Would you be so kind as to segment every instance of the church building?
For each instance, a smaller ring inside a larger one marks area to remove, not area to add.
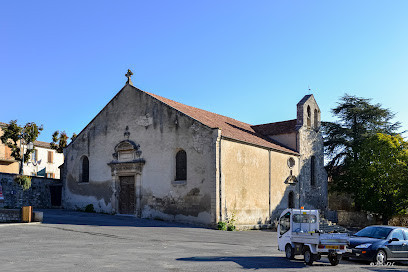
[[[130,79],[131,73],[129,69],[127,83],[64,150],[65,159],[63,167],[63,206],[67,209],[83,208],[92,203],[96,211],[147,218],[184,222],[215,227],[218,222],[234,218],[237,227],[252,228],[272,223],[283,209],[290,207],[314,208],[323,210],[327,208],[327,175],[324,168],[323,143],[320,127],[320,110],[312,94],[304,96],[296,106],[296,119],[280,122],[256,125],[252,125],[224,116],[179,103],[134,87]]]

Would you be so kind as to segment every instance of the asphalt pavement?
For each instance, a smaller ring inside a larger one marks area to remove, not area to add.
[[[372,266],[368,263],[342,260],[339,265],[332,267],[325,257],[311,266],[305,266],[301,255],[291,262],[284,258],[284,253],[277,250],[277,233],[270,231],[241,231],[227,232],[168,222],[111,215],[76,212],[61,210],[44,210],[44,222],[40,224],[0,224],[0,271],[128,271],[231,271],[248,270],[271,271],[381,271],[408,271],[408,265],[395,264],[391,266]]]

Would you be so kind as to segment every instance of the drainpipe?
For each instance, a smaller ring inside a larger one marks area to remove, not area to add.
[[[218,209],[218,213],[216,213],[216,221],[215,223],[219,222],[223,220],[222,203],[223,203],[222,178],[222,173],[221,146],[221,129],[217,129],[216,148],[216,168],[218,168],[218,174],[216,171],[216,196],[218,192],[218,198],[216,202],[217,203],[215,213]]]
[[[269,183],[269,218],[270,224],[272,223],[271,220],[271,211],[272,213],[271,208],[271,151],[269,148],[268,152],[269,162],[269,177],[268,175]]]

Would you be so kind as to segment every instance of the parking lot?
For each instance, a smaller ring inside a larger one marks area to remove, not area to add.
[[[295,261],[285,260],[284,253],[277,250],[277,233],[269,231],[243,231],[227,232],[195,227],[181,224],[127,217],[56,210],[45,210],[43,224],[0,224],[0,271],[7,271],[229,271],[246,270],[277,271],[408,271],[408,265],[395,264],[389,267],[370,266],[370,264],[352,261],[341,261],[338,266],[332,267],[325,258],[311,266],[306,266],[299,255]]]

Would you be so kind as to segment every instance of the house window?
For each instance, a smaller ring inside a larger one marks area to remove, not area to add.
[[[53,163],[53,152],[52,151],[48,151],[48,163]]]
[[[177,152],[176,157],[176,180],[187,180],[187,156],[185,151],[183,150],[181,150]]]
[[[310,128],[311,126],[311,110],[309,105],[307,108],[307,127]]]
[[[80,178],[80,182],[89,182],[89,160],[87,156],[83,156],[82,158],[81,165]]]
[[[312,156],[311,159],[311,170],[310,168],[311,172],[310,173],[311,177],[310,182],[311,186],[315,186],[315,156]]]
[[[319,128],[318,113],[317,109],[315,109],[314,112],[314,129],[318,130]]]

